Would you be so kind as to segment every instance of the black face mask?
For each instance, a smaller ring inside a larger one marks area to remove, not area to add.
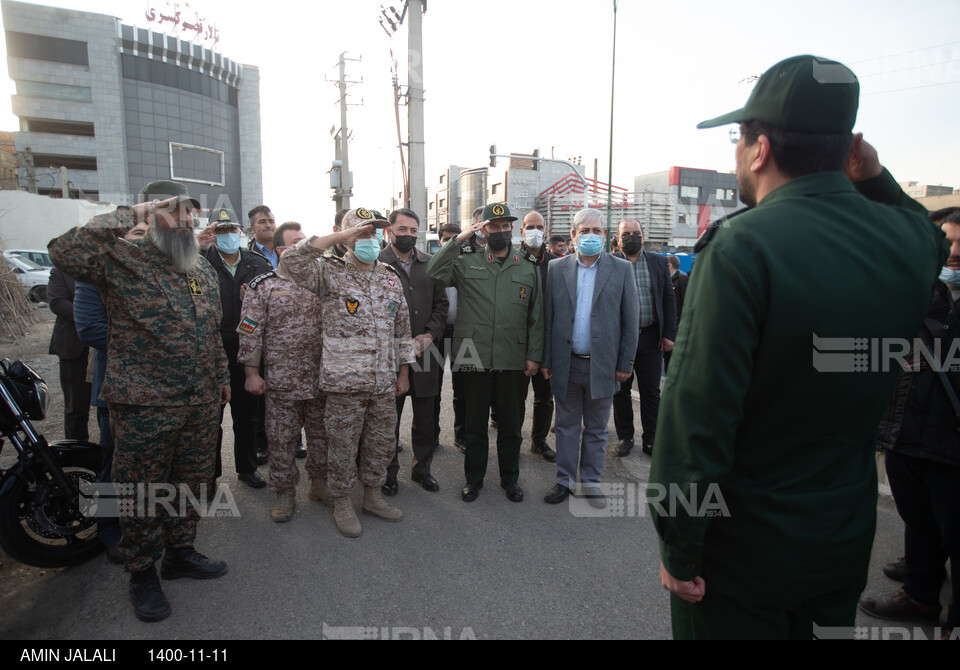
[[[393,238],[393,244],[400,253],[406,253],[410,251],[415,247],[417,240],[417,236],[398,235]]]
[[[491,233],[486,236],[487,243],[493,251],[500,251],[506,248],[512,240],[512,231],[501,232]]]
[[[643,249],[644,239],[641,237],[631,235],[623,238],[621,244],[624,255],[629,256],[636,255]]]

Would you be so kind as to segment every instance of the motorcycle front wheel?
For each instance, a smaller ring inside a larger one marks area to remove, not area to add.
[[[103,544],[98,540],[96,518],[84,516],[79,510],[79,502],[76,498],[57,495],[59,488],[55,481],[47,472],[43,477],[36,479],[19,475],[0,499],[0,545],[11,558],[32,566],[49,568],[75,565],[91,558],[103,550]],[[59,462],[67,477],[78,487],[81,479],[95,485],[100,467],[100,455],[98,451],[66,451],[59,454]]]

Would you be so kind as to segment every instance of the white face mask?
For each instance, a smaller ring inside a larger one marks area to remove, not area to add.
[[[531,228],[524,233],[524,239],[528,247],[538,249],[542,246],[544,237],[544,231]]]

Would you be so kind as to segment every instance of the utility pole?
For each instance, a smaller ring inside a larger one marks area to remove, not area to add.
[[[61,182],[61,193],[63,199],[69,199],[69,186],[67,178],[68,175],[66,166],[61,166],[59,170]]]
[[[346,65],[345,51],[339,56],[339,80],[341,123],[339,135],[339,159],[341,163],[341,172],[340,183],[336,198],[338,210],[350,208],[350,201],[352,194],[352,185],[349,167],[348,151],[349,137],[347,125],[347,104],[346,97],[347,86],[345,69]]]
[[[422,42],[422,21],[425,4],[425,0],[408,0],[409,22],[408,65],[408,98],[409,102],[408,111],[409,188],[410,208],[425,220],[427,215],[427,202],[425,178],[424,127],[424,104]]]
[[[613,43],[613,56],[611,82],[611,101],[610,134],[609,166],[608,177],[607,228],[606,249],[609,253],[612,243],[612,178],[613,156],[614,111],[615,76],[616,60],[616,41],[618,0],[613,0],[614,18]]]
[[[30,193],[37,194],[37,185],[34,158],[31,147],[26,147],[24,154],[24,163],[26,168],[28,184],[28,190]]]

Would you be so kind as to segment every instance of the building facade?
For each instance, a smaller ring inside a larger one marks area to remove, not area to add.
[[[61,167],[66,167],[69,196],[129,205],[143,184],[160,178],[185,182],[206,210],[228,205],[240,216],[262,201],[259,74],[255,66],[241,65],[198,44],[169,35],[124,24],[110,16],[3,0],[2,7],[6,35],[8,71],[16,86],[12,111],[20,118],[20,131],[14,134],[20,186],[37,193],[55,195],[62,193]]]

